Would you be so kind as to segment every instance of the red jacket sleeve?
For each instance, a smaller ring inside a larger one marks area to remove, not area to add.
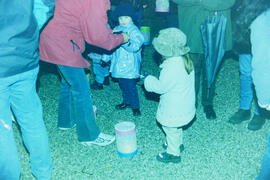
[[[86,0],[88,1],[84,1],[82,12],[82,16],[80,18],[80,24],[83,35],[87,43],[100,47],[105,49],[110,50],[120,45],[123,41],[124,40],[122,35],[116,35],[112,34],[112,30],[107,26],[107,9],[108,11],[110,7],[110,3],[109,0]]]

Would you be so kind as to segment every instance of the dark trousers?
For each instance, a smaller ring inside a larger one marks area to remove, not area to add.
[[[136,85],[136,79],[132,79],[118,78],[118,80],[120,87],[122,91],[123,103],[126,104],[130,105],[132,109],[140,109],[139,102],[138,93]]]
[[[205,68],[205,63],[204,54],[192,53],[191,52],[190,56],[192,60],[194,66],[195,72],[195,82],[196,100],[196,104],[198,104],[197,98],[200,87],[200,85],[202,85],[202,96],[201,101],[202,99],[202,105],[205,106],[209,105],[213,105],[213,100],[215,93],[215,79],[214,81],[209,89],[207,87],[207,80]],[[201,79],[202,79],[202,83],[201,84]]]

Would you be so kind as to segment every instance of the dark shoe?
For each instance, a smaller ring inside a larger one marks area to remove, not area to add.
[[[167,149],[168,145],[166,141],[165,141],[163,145],[161,146],[166,150]],[[180,152],[181,154],[184,150],[184,145],[182,143],[180,146]]]
[[[261,129],[265,122],[265,118],[261,117],[263,116],[257,115],[254,114],[253,118],[252,119],[248,124],[248,129],[251,130],[255,130],[253,131]]]
[[[103,89],[103,85],[102,84],[97,82],[96,80],[94,83],[90,85],[90,88],[94,90],[99,90]]]
[[[204,111],[206,115],[206,118],[209,119],[216,119],[216,114],[214,110],[212,105],[206,105],[208,106],[204,106]]]
[[[127,108],[128,106],[129,108],[129,105],[122,103],[117,105],[114,107],[118,110],[122,110]]]
[[[157,160],[164,163],[168,163],[172,162],[173,163],[177,163],[181,162],[181,158],[180,156],[176,156],[169,154],[165,152],[161,153],[159,153],[156,157]]]
[[[132,109],[133,113],[133,116],[140,116],[141,114],[140,110],[138,109]]]
[[[109,76],[105,76],[107,77],[104,77],[104,80],[103,85],[104,85],[108,86],[110,83]]]
[[[247,110],[239,109],[234,115],[230,117],[228,122],[234,124],[238,124],[242,122],[243,121],[249,120],[250,118],[250,110]]]

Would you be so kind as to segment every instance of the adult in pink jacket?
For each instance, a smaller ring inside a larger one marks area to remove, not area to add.
[[[115,140],[115,137],[100,132],[100,131],[95,122],[95,119],[92,107],[92,100],[90,94],[90,90],[88,81],[85,75],[84,68],[88,67],[89,63],[83,58],[81,54],[84,50],[84,42],[109,50],[113,49],[123,43],[128,41],[129,37],[127,34],[113,35],[112,30],[107,27],[107,11],[110,7],[110,3],[109,0],[57,0],[55,4],[55,9],[54,16],[45,28],[41,34],[39,47],[41,60],[58,65],[57,66],[61,77],[61,81],[58,116],[58,127],[62,130],[66,130],[76,126],[77,128],[78,140],[85,145],[95,144],[103,146],[110,144]]]

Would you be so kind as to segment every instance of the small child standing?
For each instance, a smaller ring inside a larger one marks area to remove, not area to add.
[[[186,37],[183,32],[176,28],[168,28],[160,31],[158,37],[154,39],[152,44],[157,52],[163,56],[165,60],[160,66],[161,70],[159,78],[149,75],[144,80],[144,86],[147,91],[161,94],[158,109],[156,116],[157,120],[161,125],[166,135],[167,146],[166,152],[158,153],[157,160],[165,163],[172,162],[177,163],[181,161],[180,152],[180,147],[183,143],[183,133],[182,127],[190,122],[194,118],[196,109],[195,108],[195,99],[194,74],[193,65],[188,53],[190,49],[186,45]]]
[[[144,38],[138,27],[134,24],[132,20],[136,13],[134,9],[130,3],[126,2],[121,2],[115,9],[113,17],[117,18],[120,24],[114,28],[114,32],[122,32],[127,33],[130,37],[129,42],[122,45],[118,48],[110,55],[111,63],[110,71],[112,77],[117,79],[119,84],[122,91],[122,95],[123,99],[122,103],[115,106],[115,109],[122,110],[128,107],[132,107],[133,115],[136,116],[141,116],[138,94],[136,83],[139,76],[141,61],[141,49],[144,42]]]
[[[99,90],[103,89],[103,85],[107,85],[108,86],[110,82],[109,79],[109,65],[108,63],[104,61],[103,56],[104,58],[104,55],[92,52],[88,54],[88,56],[91,60],[92,58],[93,66],[93,71],[95,75],[95,80],[90,86],[91,89],[95,90]]]

